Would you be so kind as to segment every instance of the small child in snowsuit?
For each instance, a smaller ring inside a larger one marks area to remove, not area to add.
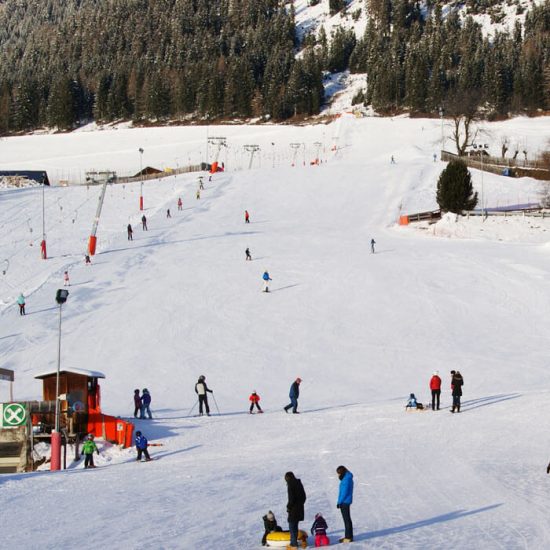
[[[330,545],[330,541],[326,533],[328,526],[325,520],[322,515],[319,513],[315,515],[315,520],[311,528],[311,533],[315,538],[315,547],[328,546]]]
[[[84,442],[82,447],[82,451],[85,456],[84,468],[88,469],[89,468],[95,468],[96,466],[94,465],[93,456],[94,450],[99,456],[99,451],[95,443],[93,434],[89,434]]]
[[[407,404],[405,408],[422,409],[424,408],[422,403],[418,403],[414,393],[411,393]]]
[[[256,393],[255,389],[250,396],[249,400],[251,403],[249,411],[251,415],[253,412],[254,406],[256,406],[258,410],[259,413],[264,413],[259,404],[260,398],[260,396]]]
[[[265,271],[262,277],[265,286],[264,291],[265,292],[269,292],[269,283],[272,279],[270,277],[268,272],[266,271]]]
[[[277,521],[271,509],[264,517],[263,515],[264,527],[265,531],[262,540],[262,545],[266,547],[267,541],[267,535],[273,532],[282,532],[282,527],[278,526]]]
[[[85,263],[86,265],[90,265],[91,264],[91,260],[89,254],[86,254],[85,257]]]
[[[134,414],[134,418],[138,418],[138,413],[141,413],[142,404],[140,394],[140,390],[135,388],[134,393],[134,403],[135,407]]]
[[[146,462],[151,460],[147,449],[148,445],[148,439],[143,435],[141,431],[137,431],[135,435],[135,443],[137,451],[137,461],[141,461],[142,453],[145,457]]]
[[[65,271],[64,274],[64,286],[70,286],[69,277],[68,271]]]

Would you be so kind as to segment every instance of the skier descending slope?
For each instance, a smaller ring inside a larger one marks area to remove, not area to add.
[[[263,275],[262,278],[263,279],[265,288],[264,287],[264,292],[269,292],[269,282],[272,281],[267,270],[266,270]]]
[[[207,416],[210,416],[210,411],[208,401],[207,392],[212,393],[214,392],[206,386],[205,375],[201,375],[198,380],[195,386],[195,392],[197,393],[199,401],[199,415],[202,416],[203,414],[203,403],[204,405]]]

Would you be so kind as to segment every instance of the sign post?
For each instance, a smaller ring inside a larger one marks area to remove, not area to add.
[[[27,411],[24,405],[17,403],[12,403],[8,404],[0,404],[0,428],[13,428],[25,425],[27,421]]]

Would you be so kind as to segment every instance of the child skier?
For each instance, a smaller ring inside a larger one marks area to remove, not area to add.
[[[422,403],[418,403],[414,393],[411,393],[407,404],[405,408],[419,409],[423,409],[424,408]]]
[[[265,286],[264,291],[265,292],[269,292],[269,282],[272,281],[272,280],[269,275],[268,271],[265,271],[262,277]]]
[[[137,431],[135,435],[135,443],[137,451],[137,461],[141,461],[142,453],[145,457],[145,461],[150,461],[151,459],[147,450],[148,446],[148,442],[147,438],[143,435],[141,431]]]
[[[134,392],[134,404],[135,408],[134,413],[134,418],[138,418],[138,414],[139,412],[141,417],[141,415],[142,403],[139,389],[135,389]]]
[[[246,248],[245,253],[246,257],[246,261],[251,261],[252,259],[249,248]]]
[[[20,293],[19,297],[17,298],[17,302],[19,306],[20,315],[26,315],[25,308],[25,298],[23,294],[24,293]]]
[[[65,271],[64,274],[64,286],[70,286],[69,277],[68,271]]]
[[[249,214],[247,210],[245,210],[245,223],[250,223],[250,219]]]
[[[147,412],[148,418],[152,420],[152,415],[150,410],[151,396],[147,388],[142,389],[141,404],[141,413],[140,418],[145,420],[145,412]]]
[[[315,515],[315,520],[311,528],[311,532],[315,539],[315,547],[328,546],[330,545],[330,541],[326,533],[328,526],[325,520],[322,515],[319,513]]]
[[[264,517],[263,515],[264,527],[265,531],[262,540],[262,545],[266,547],[267,541],[267,535],[273,532],[282,532],[282,527],[278,526],[277,521],[271,509]]]
[[[85,257],[85,264],[87,265],[91,265],[91,260],[89,254],[86,254]]]
[[[84,469],[92,468],[97,467],[94,465],[93,456],[94,450],[99,456],[99,451],[95,443],[93,434],[89,434],[82,447],[83,454],[85,455],[85,460]]]
[[[203,405],[204,405],[207,416],[210,416],[210,409],[209,407],[207,393],[213,393],[213,390],[209,389],[206,383],[205,375],[200,375],[198,381],[195,385],[195,392],[197,393],[199,402],[199,415],[202,416],[203,414]]]
[[[250,394],[249,400],[251,403],[249,411],[251,415],[252,413],[253,415],[253,410],[255,405],[257,408],[259,413],[264,413],[259,404],[260,398],[260,397],[255,390],[254,390],[251,395]]]

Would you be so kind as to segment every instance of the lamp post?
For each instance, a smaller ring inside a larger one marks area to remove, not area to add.
[[[441,151],[443,151],[444,143],[444,136],[443,117],[444,111],[443,107],[439,107],[439,112],[441,123]]]
[[[143,194],[143,176],[142,159],[144,151],[143,147],[138,149],[138,150],[140,154],[140,181],[141,179],[140,186],[140,202],[139,200],[140,207],[140,211],[143,211],[144,207]]]
[[[42,218],[43,238],[40,245],[41,249],[41,258],[45,260],[47,257],[46,241],[45,222],[45,185],[46,184],[42,183]]]
[[[481,205],[482,219],[486,218],[485,217],[484,198],[484,177],[483,162],[483,158],[485,151],[489,148],[489,144],[480,144],[478,145],[474,143],[472,145],[475,150],[479,150],[480,157],[481,161]]]
[[[59,319],[58,342],[57,370],[56,379],[56,390],[55,395],[56,399],[55,410],[55,428],[51,435],[51,471],[59,470],[61,461],[61,435],[59,430],[60,426],[60,403],[59,394],[60,374],[61,352],[61,333],[62,311],[62,306],[67,300],[69,292],[65,289],[58,289],[56,295],[56,301],[59,305]]]

